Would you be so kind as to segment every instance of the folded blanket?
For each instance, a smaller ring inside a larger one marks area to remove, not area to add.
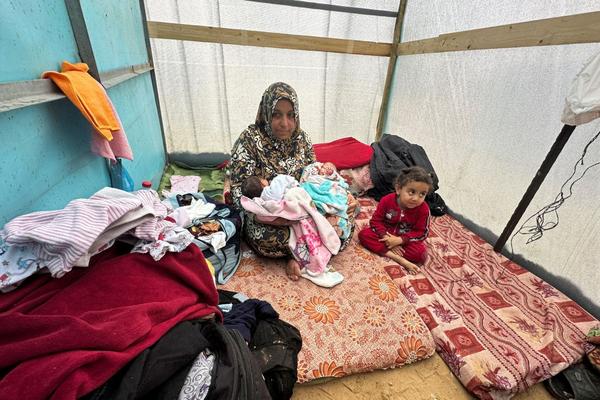
[[[352,137],[346,137],[326,143],[316,144],[313,145],[317,161],[322,162],[332,162],[338,169],[355,168],[369,163],[374,150],[368,145],[363,143]]]
[[[217,306],[218,296],[211,274],[197,246],[190,246],[182,253],[167,253],[158,263],[146,254],[131,253],[122,255],[114,247],[96,256],[88,269],[78,269],[60,279],[52,279],[49,275],[39,276],[27,282],[17,290],[0,296],[0,369],[5,374],[0,381],[0,399],[76,399],[88,393],[105,382],[141,352],[152,345],[170,329],[181,321],[199,318],[212,313],[222,318]]]

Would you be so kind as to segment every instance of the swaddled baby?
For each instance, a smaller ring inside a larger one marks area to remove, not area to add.
[[[320,286],[327,287],[335,286],[343,281],[343,276],[339,273],[330,270],[328,263],[332,255],[337,254],[340,246],[339,236],[330,223],[316,207],[307,191],[299,185],[298,181],[289,175],[278,175],[269,182],[258,176],[252,176],[242,181],[241,189],[243,196],[240,202],[244,208],[259,217],[280,218],[289,221],[290,231],[290,237],[289,244],[291,253],[301,266],[301,276]],[[331,174],[332,171],[324,169],[324,173]]]
[[[348,197],[350,194],[348,185],[344,178],[338,173],[334,164],[329,162],[324,163],[316,162],[305,167],[300,180],[300,186],[307,191],[318,209],[328,220],[335,229],[340,239],[345,240],[350,234],[351,229],[348,219],[347,211],[348,207]]]

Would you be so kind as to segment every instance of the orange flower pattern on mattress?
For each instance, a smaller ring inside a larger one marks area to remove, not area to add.
[[[386,272],[385,267],[391,264],[390,260],[375,255],[361,247],[357,240],[357,229],[350,245],[332,259],[330,264],[346,278],[343,283],[330,289],[318,287],[306,279],[293,282],[286,277],[284,260],[259,258],[251,250],[244,251],[242,263],[233,278],[221,288],[243,293],[249,297],[265,300],[272,304],[282,319],[298,327],[302,334],[303,346],[298,358],[298,382],[304,382],[325,377],[340,377],[350,374],[403,366],[431,356],[435,350],[435,344],[427,327],[420,318],[416,310],[401,293],[399,288]],[[357,217],[367,223],[370,215],[363,213]]]

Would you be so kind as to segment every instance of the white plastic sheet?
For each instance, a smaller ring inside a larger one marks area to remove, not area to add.
[[[424,147],[439,176],[440,193],[450,208],[496,237],[500,235],[562,128],[561,116],[573,79],[600,49],[600,43],[499,49],[402,56],[398,58],[385,132],[399,135]],[[556,228],[545,232],[541,239],[526,245],[527,236],[516,236],[513,243],[515,253],[538,265],[546,278],[583,306],[593,303],[600,310],[600,276],[597,272],[600,255],[600,184],[600,168],[589,169],[585,177],[574,185],[574,195],[559,208],[559,223]],[[600,8],[596,0],[577,1],[553,0],[548,2],[500,0],[494,3],[492,12],[475,0],[458,2],[408,2],[402,40],[411,41],[452,32],[595,11]],[[600,118],[576,128],[517,227],[537,211],[552,202],[571,173],[585,146],[600,129]],[[583,169],[600,160],[600,143],[595,143],[587,149]]]
[[[562,117],[562,122],[569,125],[581,125],[600,117],[600,53],[597,53],[584,67],[574,80],[569,93],[566,98],[566,103]]]
[[[151,39],[162,115],[168,151],[211,152],[229,152],[241,131],[254,121],[262,93],[272,82],[283,81],[290,84],[297,91],[300,104],[301,126],[315,143],[329,141],[348,136],[353,136],[368,143],[374,139],[377,121],[387,69],[388,58],[369,56],[242,46],[158,39]],[[391,43],[395,18],[352,14],[235,0],[224,1],[208,0],[182,0],[178,1],[146,0],[148,20],[270,32]],[[364,0],[360,1],[334,1],[336,5],[394,11],[398,9],[399,0]]]

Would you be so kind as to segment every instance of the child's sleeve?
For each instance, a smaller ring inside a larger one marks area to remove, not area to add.
[[[379,203],[371,219],[369,224],[371,228],[374,232],[378,234],[378,236],[383,237],[387,231],[386,227],[384,223],[384,219],[386,207],[384,199],[383,199]]]
[[[428,235],[429,231],[430,215],[429,207],[424,203],[426,207],[420,207],[417,218],[412,230],[402,235],[403,243],[411,242],[416,241],[422,241],[426,239]]]

